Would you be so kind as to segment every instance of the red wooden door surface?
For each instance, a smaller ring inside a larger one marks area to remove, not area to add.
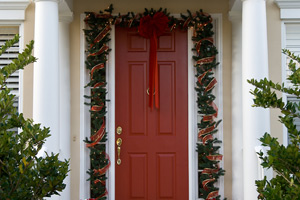
[[[148,106],[149,99],[147,94],[149,66],[149,49],[150,41],[139,36],[136,29],[131,29],[116,27],[116,115],[116,127],[122,127],[122,132],[120,135],[116,134],[116,139],[122,138],[122,142],[120,154],[121,164],[116,164],[116,200],[188,200],[188,93],[187,46],[187,32],[178,31],[161,36],[158,41],[158,51],[157,55],[160,77],[160,109],[153,108],[153,110]],[[116,152],[116,161],[118,156]]]

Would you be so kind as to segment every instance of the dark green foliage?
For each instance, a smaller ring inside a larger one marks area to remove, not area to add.
[[[43,199],[43,197],[48,197],[61,191],[65,188],[63,181],[67,175],[68,171],[69,161],[58,161],[58,154],[47,155],[43,158],[37,156],[50,132],[49,128],[43,128],[38,124],[34,124],[31,119],[24,119],[23,115],[18,113],[16,109],[13,105],[15,95],[10,94],[10,89],[7,88],[5,82],[11,74],[18,70],[22,69],[27,65],[36,61],[36,58],[32,56],[33,44],[32,40],[24,50],[12,63],[3,67],[0,71],[0,85],[1,89],[0,94],[0,200],[34,200]],[[12,40],[7,42],[0,48],[0,55],[20,40],[18,35]],[[18,128],[21,130],[19,134],[11,129]]]
[[[263,146],[268,147],[267,155],[264,155],[262,152],[258,153],[262,163],[261,165],[265,168],[272,168],[278,174],[268,182],[265,176],[264,180],[256,180],[257,190],[259,193],[259,199],[270,200],[280,199],[283,200],[296,200],[300,198],[300,154],[299,150],[300,140],[300,133],[296,128],[295,119],[300,117],[299,112],[300,108],[300,104],[290,101],[284,102],[282,98],[278,98],[276,92],[282,92],[299,98],[300,96],[299,86],[300,82],[300,69],[296,67],[296,63],[300,63],[300,58],[287,50],[283,50],[283,53],[287,55],[291,60],[288,66],[292,73],[288,78],[292,84],[292,87],[285,87],[284,84],[273,83],[272,81],[265,79],[258,81],[253,79],[247,81],[256,87],[251,93],[255,96],[254,101],[254,107],[273,108],[281,109],[282,116],[279,116],[280,122],[285,125],[286,128],[291,139],[291,143],[287,146],[281,145],[276,138],[271,137],[267,132],[260,140]]]

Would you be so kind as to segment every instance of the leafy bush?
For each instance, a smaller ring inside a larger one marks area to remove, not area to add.
[[[46,138],[50,136],[49,132],[49,128],[41,128],[41,124],[34,124],[32,119],[24,119],[23,115],[18,113],[16,109],[13,105],[15,96],[10,93],[10,89],[6,85],[6,79],[17,70],[23,69],[27,65],[36,61],[36,58],[32,56],[33,44],[32,40],[12,63],[5,66],[0,70],[0,151],[0,200],[34,200],[43,199],[43,197],[48,197],[61,191],[66,187],[63,181],[66,177],[69,170],[69,160],[62,161],[58,160],[58,154],[53,154],[42,157],[37,156],[42,147],[45,142]],[[15,36],[13,40],[6,42],[0,49],[0,56],[8,49],[19,41],[19,36]],[[16,128],[20,128],[20,133],[16,133]]]
[[[262,163],[261,165],[265,168],[273,168],[277,175],[269,181],[265,177],[264,180],[257,180],[256,183],[259,194],[258,199],[271,200],[293,200],[300,199],[300,154],[299,150],[300,140],[300,133],[295,124],[295,119],[300,117],[300,103],[290,101],[284,102],[282,98],[278,98],[276,92],[282,92],[300,99],[300,92],[299,88],[300,84],[300,70],[297,66],[300,62],[300,58],[287,50],[283,50],[283,53],[291,59],[288,66],[292,73],[288,78],[292,85],[291,87],[285,87],[284,83],[280,84],[276,83],[276,84],[269,80],[265,79],[258,81],[253,79],[247,81],[256,87],[251,93],[255,96],[254,101],[254,106],[266,108],[277,108],[281,110],[282,116],[279,116],[280,122],[285,125],[291,140],[288,146],[281,145],[276,138],[270,136],[267,132],[260,140],[263,146],[268,147],[267,155],[264,155],[262,152],[258,153]]]

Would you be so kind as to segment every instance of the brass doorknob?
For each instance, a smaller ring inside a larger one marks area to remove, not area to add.
[[[118,138],[116,142],[116,143],[119,148],[122,144],[122,139],[120,138]]]
[[[122,139],[120,138],[118,138],[116,142],[117,148],[117,153],[118,157],[117,161],[117,165],[120,165],[121,164],[121,160],[120,157],[121,151]]]

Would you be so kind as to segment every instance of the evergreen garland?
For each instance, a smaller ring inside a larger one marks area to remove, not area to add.
[[[213,71],[219,63],[216,62],[217,49],[213,44],[212,18],[201,10],[193,15],[189,10],[187,15],[181,15],[181,20],[170,16],[166,9],[159,8],[159,10],[149,9],[145,9],[144,13],[136,14],[129,12],[124,15],[112,16],[113,6],[111,5],[106,9],[98,13],[90,12],[86,12],[85,22],[88,28],[84,30],[88,46],[87,50],[86,67],[90,72],[91,80],[86,86],[91,88],[91,96],[84,96],[91,101],[86,105],[90,106],[91,118],[91,137],[86,139],[87,147],[90,148],[91,167],[88,172],[90,176],[91,186],[91,196],[96,199],[106,199],[107,193],[105,184],[107,178],[106,173],[110,165],[110,161],[106,153],[106,145],[107,135],[105,127],[105,117],[107,112],[106,105],[107,99],[106,78],[107,56],[110,52],[107,44],[110,40],[110,25],[117,25],[123,27],[138,27],[140,18],[148,15],[152,16],[157,12],[162,12],[169,17],[169,26],[171,31],[174,29],[184,29],[193,28],[194,32],[193,40],[194,44],[193,52],[195,53],[194,59],[197,72],[197,87],[195,88],[197,92],[197,97],[198,113],[202,118],[198,126],[198,136],[201,141],[197,146],[197,150],[199,157],[199,185],[199,197],[205,199],[220,199],[219,190],[214,185],[218,180],[220,176],[224,176],[224,170],[220,168],[219,163],[222,159],[222,155],[218,153],[221,141],[212,136],[217,132],[217,127],[220,122],[215,120],[218,110],[214,102],[215,96],[211,93],[216,83]]]

